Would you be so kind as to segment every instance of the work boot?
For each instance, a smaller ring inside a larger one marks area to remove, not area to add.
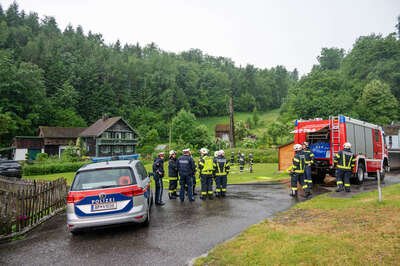
[[[206,200],[206,197],[204,196],[200,196],[201,201],[202,200]]]
[[[221,196],[224,197],[226,196],[226,192],[221,192]]]
[[[213,200],[213,195],[209,194],[208,197],[209,200]]]
[[[292,197],[297,197],[297,191],[291,190],[291,193],[289,195]]]
[[[339,185],[336,190],[336,192],[340,192],[343,191],[343,186],[341,186]]]
[[[350,187],[345,187],[345,191],[347,192],[351,192],[351,191]]]

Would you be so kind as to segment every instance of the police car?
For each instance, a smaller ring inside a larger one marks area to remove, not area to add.
[[[141,223],[146,226],[150,223],[150,211],[153,200],[153,194],[150,187],[150,178],[141,162],[136,159],[128,160],[102,161],[84,166],[79,169],[76,174],[67,197],[67,227],[71,233],[75,233],[79,232],[83,229],[106,226],[125,223]]]

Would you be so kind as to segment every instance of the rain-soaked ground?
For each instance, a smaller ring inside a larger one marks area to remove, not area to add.
[[[170,201],[164,197],[167,204],[161,207],[153,206],[150,225],[147,229],[134,225],[91,231],[74,237],[67,231],[65,213],[56,216],[30,233],[23,239],[0,245],[0,265],[125,265],[129,264],[146,265],[187,265],[191,259],[205,253],[219,243],[231,238],[249,226],[258,222],[290,207],[297,202],[288,196],[289,191],[286,184],[271,184],[236,185],[228,186],[228,196],[223,199],[208,200],[204,202],[198,199],[193,203],[186,202],[180,203],[178,199]],[[334,193],[344,196],[362,191],[376,189],[376,181],[369,180],[361,186],[352,186],[352,193]],[[386,185],[400,182],[400,175],[397,173],[386,176]],[[326,192],[334,188],[319,187],[314,194]]]

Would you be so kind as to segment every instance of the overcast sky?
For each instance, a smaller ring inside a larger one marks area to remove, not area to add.
[[[400,0],[278,0],[274,1],[260,0],[142,0],[113,0],[18,0],[19,7],[27,12],[32,11],[37,12],[41,18],[45,15],[55,17],[59,26],[63,31],[68,24],[81,25],[86,33],[90,30],[96,33],[101,33],[106,43],[113,43],[118,39],[123,43],[133,44],[138,42],[142,45],[154,42],[164,51],[179,52],[193,48],[198,48],[209,55],[229,57],[238,65],[252,64],[261,68],[268,68],[282,64],[290,70],[296,68],[303,74],[309,72],[313,64],[317,63],[316,59],[322,47],[339,47],[349,51],[357,37],[374,33],[381,33],[385,35],[394,31],[397,18],[400,13]],[[12,0],[0,0],[3,10],[8,7]]]

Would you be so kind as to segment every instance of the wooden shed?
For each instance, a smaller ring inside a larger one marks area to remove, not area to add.
[[[278,170],[280,171],[284,171],[289,167],[292,165],[292,160],[294,155],[293,148],[294,143],[292,140],[292,142],[282,145],[278,147]]]

